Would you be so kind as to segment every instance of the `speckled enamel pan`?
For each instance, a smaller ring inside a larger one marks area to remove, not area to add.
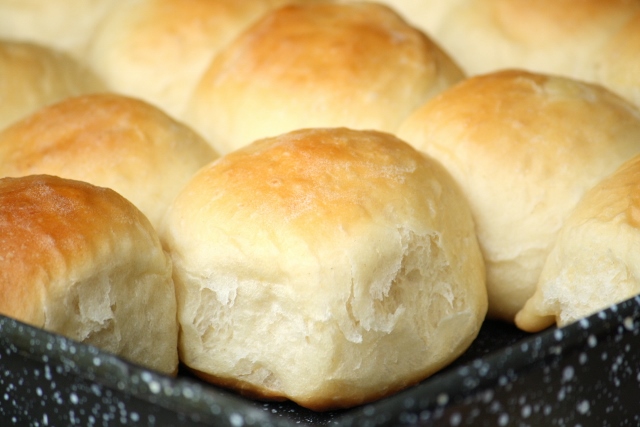
[[[86,345],[26,325],[5,317],[0,317],[0,425],[63,426],[250,426],[400,426],[409,425],[432,426],[639,426],[640,420],[640,297],[635,297],[562,329],[551,329],[535,335],[528,335],[502,323],[486,322],[476,342],[456,363],[413,388],[366,406],[338,412],[314,413],[289,403],[258,403],[207,385],[183,373],[175,379],[144,369]]]

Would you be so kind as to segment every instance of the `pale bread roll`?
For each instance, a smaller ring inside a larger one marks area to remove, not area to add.
[[[154,226],[158,225],[166,209],[180,190],[197,170],[217,157],[217,153],[197,134],[189,127],[177,121],[152,105],[136,99],[114,94],[95,94],[70,98],[40,110],[8,127],[0,133],[0,176],[20,176],[36,174],[50,174],[89,182],[96,185],[112,188],[134,203],[149,219]]]
[[[634,106],[601,87],[566,78],[512,70],[507,70],[471,78],[430,101],[408,118],[398,132],[399,137],[442,162],[462,188],[470,203],[487,267],[487,281],[489,296],[489,313],[491,317],[511,321],[534,291],[543,263],[565,219],[586,191],[640,150],[640,112]]]
[[[596,53],[603,44],[640,9],[640,3],[636,0],[464,0],[457,3],[440,22],[439,26],[432,34],[469,75],[481,74],[507,68],[520,68],[535,72],[563,75],[578,79],[591,81],[595,78],[596,66]]]
[[[640,157],[636,156],[587,192],[565,223],[551,252],[545,263],[535,293],[516,316],[516,325],[522,329],[533,332],[543,329],[555,323],[559,326],[564,326],[640,293],[640,266],[637,260],[640,249]]]
[[[191,91],[214,56],[238,34],[267,11],[292,0],[142,0],[133,2],[126,2],[113,10],[104,20],[103,24],[89,45],[87,61],[99,74],[113,91],[140,98],[157,105],[177,118],[181,115]]]
[[[170,258],[164,253],[156,232],[141,212],[114,191],[85,183],[46,175],[0,179],[0,313],[24,322],[115,353],[131,361],[168,374],[176,373],[178,365],[176,303]]]
[[[455,63],[423,33],[413,28],[386,6],[363,2],[309,2],[282,7],[269,13],[237,38],[216,57],[197,86],[183,118],[197,130],[223,155],[259,139],[306,127],[345,127],[393,132],[404,118],[425,101],[464,77]]]
[[[111,8],[119,7],[131,1],[115,0],[0,0],[0,37],[12,40],[31,42],[66,52],[78,60],[82,60],[89,40],[100,25],[101,21]]]
[[[69,97],[103,90],[104,86],[99,78],[68,55],[43,46],[30,43],[14,42],[0,39],[0,108],[0,130],[17,120],[33,112],[42,107]]]
[[[601,50],[597,64],[596,80],[613,91],[640,107],[640,11],[626,26],[612,36],[608,43]]]
[[[487,308],[484,268],[467,202],[442,166],[389,134],[338,128],[300,130],[254,143],[225,156],[199,172],[170,207],[161,236],[173,259],[181,331],[180,346],[181,361],[204,379],[258,398],[289,399],[314,410],[348,407],[379,398],[416,383],[451,362],[468,347],[479,331]]]

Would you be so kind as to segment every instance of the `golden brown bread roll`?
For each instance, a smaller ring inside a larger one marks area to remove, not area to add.
[[[310,2],[282,7],[267,14],[219,53],[205,73],[195,90],[183,118],[204,136],[222,155],[264,137],[273,136],[300,128],[343,126],[356,129],[370,129],[393,132],[405,117],[426,100],[463,78],[463,74],[452,60],[423,33],[410,26],[389,8],[379,4],[362,2]]]
[[[47,105],[69,97],[103,90],[104,86],[99,78],[68,55],[43,46],[27,43],[0,40],[0,108],[0,131],[11,123]]]
[[[40,110],[0,132],[0,176],[21,176],[35,174],[50,174],[89,182],[114,189],[132,202],[157,226],[167,207],[175,196],[198,169],[217,157],[217,153],[197,134],[189,127],[175,120],[157,108],[142,101],[114,94],[94,94],[67,99]]]
[[[507,70],[470,78],[428,102],[405,121],[398,133],[399,137],[442,162],[459,184],[470,202],[487,268],[489,316],[510,321],[533,293],[544,261],[565,219],[586,191],[628,159],[640,151],[640,111],[631,104],[599,86],[582,83],[572,79],[514,70]]]
[[[636,0],[462,0],[456,4],[440,22],[439,26],[432,34],[469,75],[481,74],[507,68],[520,68],[543,73],[558,74],[588,81],[594,80],[596,69],[596,53],[603,44],[640,9],[640,3]]]
[[[117,0],[0,0],[0,37],[12,40],[32,42],[66,52],[78,60],[83,59],[88,41],[99,26],[101,21],[111,8],[118,7],[128,2]]]
[[[113,91],[141,98],[160,107],[175,117],[180,117],[191,91],[216,53],[245,28],[267,11],[280,5],[294,0],[143,0],[134,2],[125,2],[108,14],[89,46],[87,60]]]
[[[522,329],[533,332],[538,331],[556,323],[561,327],[640,293],[640,266],[637,261],[637,255],[640,251],[640,157],[636,156],[588,191],[563,225],[557,240],[544,265],[535,293],[516,316],[516,325]]]
[[[120,355],[129,360],[166,373],[175,373],[178,367],[176,305],[170,258],[164,253],[156,232],[141,212],[114,191],[78,181],[43,175],[0,179],[0,313],[41,328],[61,334]]]
[[[376,399],[417,382],[451,362],[467,348],[478,333],[487,308],[484,268],[467,202],[442,166],[389,134],[338,128],[300,130],[256,142],[225,156],[198,172],[169,209],[161,236],[173,260],[181,330],[180,359],[202,378],[262,398],[288,398],[303,406],[317,410],[351,406]]]

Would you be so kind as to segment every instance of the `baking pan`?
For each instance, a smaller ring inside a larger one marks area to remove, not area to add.
[[[640,426],[640,296],[632,298],[564,328],[553,328],[531,336],[501,322],[486,321],[474,344],[452,365],[412,388],[373,403],[343,411],[316,413],[289,403],[266,403],[249,400],[230,392],[206,384],[190,376],[186,371],[173,378],[143,368],[92,347],[27,325],[0,315],[0,425],[59,426],[205,426],[258,427],[329,426],[600,426]]]

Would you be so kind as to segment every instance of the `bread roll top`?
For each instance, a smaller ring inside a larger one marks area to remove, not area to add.
[[[0,130],[45,106],[62,100],[68,97],[101,91],[105,88],[103,83],[95,74],[68,55],[50,48],[30,43],[4,40],[0,40],[0,96],[2,100],[0,104]]]
[[[97,30],[106,14],[114,7],[121,7],[127,1],[110,0],[0,0],[0,38],[16,41],[24,41],[44,46],[67,53],[77,60],[84,60],[87,44]]]
[[[134,203],[157,227],[169,203],[197,170],[218,156],[208,143],[189,127],[177,121],[156,107],[143,101],[115,94],[104,93],[68,98],[51,106],[41,109],[0,132],[0,176],[21,176],[35,174],[50,174],[90,182],[96,185],[112,188]]]
[[[375,3],[320,1],[285,6],[268,13],[221,51],[208,68],[194,91],[184,116],[185,121],[199,131],[223,154],[260,139],[307,127],[344,127],[394,132],[403,118],[426,100],[464,77],[457,65],[426,35],[412,27],[389,8]]]
[[[557,74],[579,79],[593,81],[597,67],[596,53],[604,43],[640,9],[640,3],[634,0],[541,0],[523,1],[501,0],[464,0],[457,3],[441,21],[440,25],[432,34],[445,47],[469,75],[481,74],[507,68],[521,68],[535,72]]]
[[[114,191],[85,183],[46,175],[34,175],[28,177],[0,179],[0,313],[30,324],[97,346],[149,367],[171,374],[177,370],[177,331],[175,293],[171,276],[172,266],[161,246],[156,232],[144,215],[128,201]]]

